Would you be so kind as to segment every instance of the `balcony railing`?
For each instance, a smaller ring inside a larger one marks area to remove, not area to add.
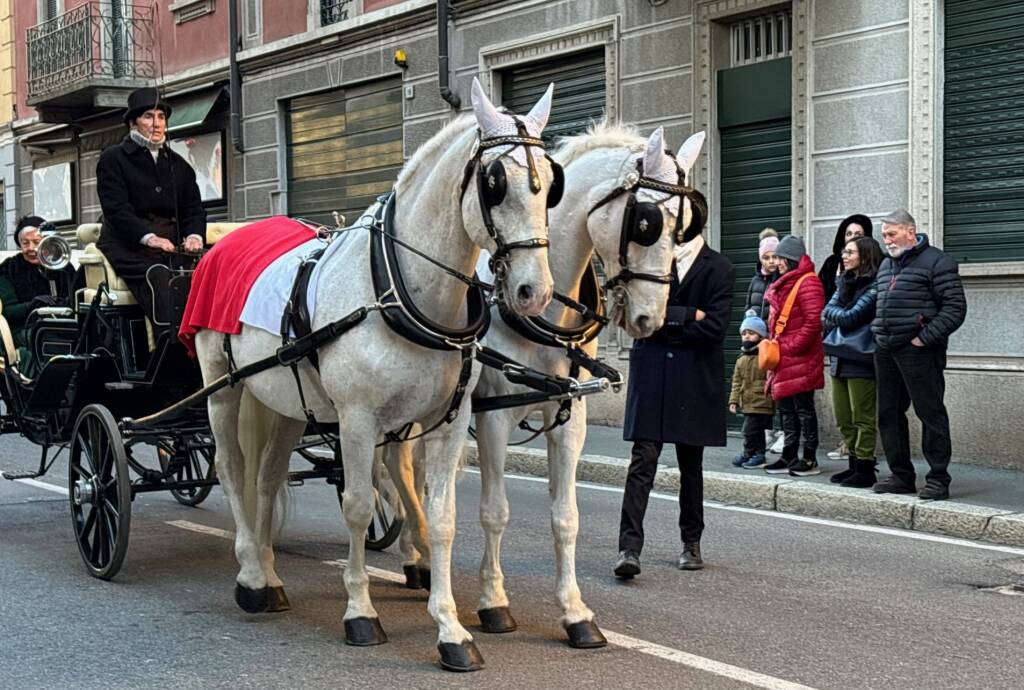
[[[48,21],[27,30],[28,62],[28,100],[37,102],[52,94],[62,92],[100,80],[148,80],[156,77],[156,48],[153,6],[112,4],[105,7],[94,1],[75,8]]]
[[[320,0],[320,12],[321,26],[325,26],[347,20],[353,12],[353,0]]]

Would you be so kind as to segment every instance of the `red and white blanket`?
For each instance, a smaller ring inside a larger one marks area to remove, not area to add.
[[[301,222],[281,216],[277,216],[253,223],[230,233],[218,242],[200,261],[193,275],[190,293],[178,337],[188,349],[190,355],[195,356],[194,336],[203,328],[229,334],[241,333],[241,315],[251,289],[259,276],[278,258],[315,237],[314,230]]]

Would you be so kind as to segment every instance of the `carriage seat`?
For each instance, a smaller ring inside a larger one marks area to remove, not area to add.
[[[133,305],[138,303],[125,282],[117,276],[113,268],[96,245],[102,225],[98,222],[79,225],[76,232],[77,239],[84,249],[79,261],[85,273],[86,287],[83,292],[81,302],[92,303],[101,282],[106,283],[108,293],[102,300],[102,304]]]
[[[19,351],[15,345],[12,332],[6,318],[0,314],[0,344],[3,348],[4,360],[7,364],[13,365],[17,365],[19,358]],[[3,362],[0,362],[0,372],[4,367]],[[2,310],[2,302],[0,302],[0,310]]]
[[[137,301],[126,284],[116,273],[106,258],[96,245],[102,226],[99,222],[79,225],[76,235],[84,250],[79,262],[85,272],[86,285],[81,301],[89,304],[95,296],[101,282],[106,282],[109,296],[114,299],[103,298],[103,304],[134,305]],[[241,222],[215,222],[207,224],[207,232],[208,244],[213,244],[231,232],[248,224]]]

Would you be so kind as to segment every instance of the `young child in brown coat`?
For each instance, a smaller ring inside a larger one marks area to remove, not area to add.
[[[774,412],[774,404],[770,396],[765,392],[766,372],[758,367],[758,343],[768,335],[765,323],[752,308],[747,313],[740,327],[741,340],[741,353],[736,362],[733,374],[728,408],[733,414],[742,413],[744,417],[743,428],[744,440],[743,451],[734,458],[732,465],[746,469],[759,469],[767,466],[765,431],[771,428]]]

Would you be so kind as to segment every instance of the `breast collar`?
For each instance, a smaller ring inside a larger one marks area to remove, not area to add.
[[[504,323],[516,333],[530,341],[544,346],[553,347],[581,346],[592,341],[609,321],[605,317],[605,301],[593,263],[589,263],[581,279],[578,304],[586,310],[582,323],[572,327],[562,327],[547,320],[540,316],[524,317],[515,313],[500,300],[498,304],[499,313]],[[578,312],[581,309],[566,305]]]
[[[392,192],[380,200],[374,214],[370,237],[370,249],[371,275],[374,289],[384,320],[393,331],[404,338],[429,349],[451,351],[473,346],[486,332],[490,324],[490,314],[485,293],[480,286],[470,285],[467,289],[467,324],[461,328],[451,328],[435,322],[416,307],[409,293],[400,270],[393,233],[396,201],[396,194]]]

